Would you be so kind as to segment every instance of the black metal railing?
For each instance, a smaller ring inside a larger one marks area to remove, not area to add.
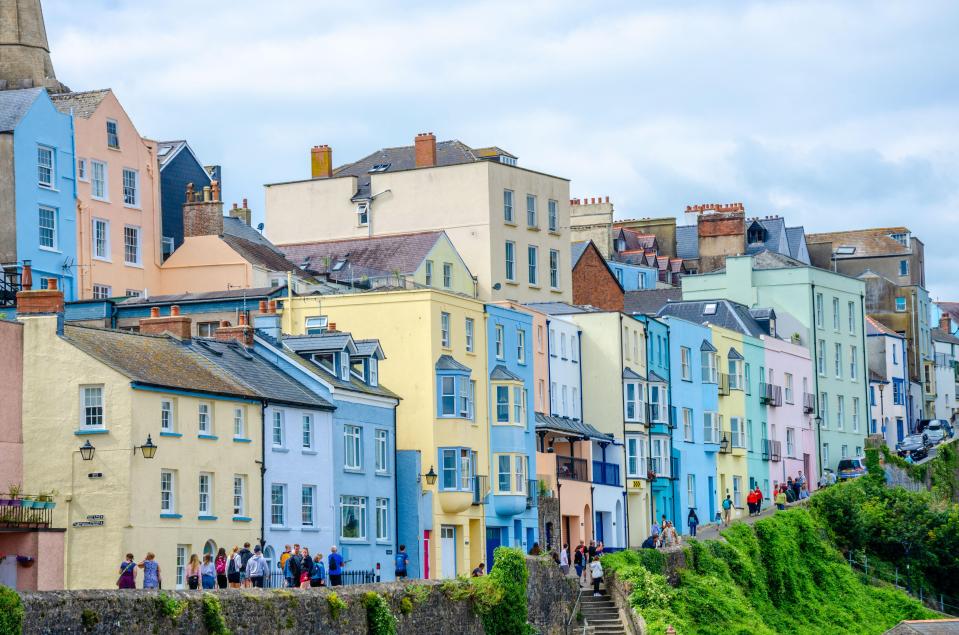
[[[815,395],[808,393],[803,393],[803,413],[808,414],[815,412]]]
[[[760,402],[764,404],[779,407],[783,405],[782,387],[777,385],[765,383],[760,383]]]
[[[621,486],[620,470],[620,466],[616,464],[612,463],[594,460],[593,463],[593,483],[598,484],[616,486]]]
[[[53,502],[42,502],[20,498],[12,499],[0,497],[0,527],[7,528],[47,528],[51,526],[53,518]]]
[[[588,467],[585,459],[560,455],[556,455],[556,463],[557,477],[563,479],[583,481],[588,483]]]
[[[374,568],[369,570],[344,570],[341,576],[342,585],[346,586],[351,585],[370,584],[379,582],[379,576]],[[268,588],[284,588],[289,586],[284,576],[282,571],[274,570],[264,582],[264,586]],[[330,585],[329,573],[327,574],[326,585]],[[324,563],[328,567],[328,563]],[[295,586],[299,587],[299,583]]]
[[[536,498],[538,491],[538,481],[534,479],[527,480],[526,501],[526,509],[529,510],[533,508],[536,502]]]
[[[0,306],[15,306],[16,302],[16,293],[22,290],[21,281],[21,277],[19,271],[4,271],[0,270]]]
[[[723,373],[719,373],[718,391],[719,395],[724,396],[728,396],[730,393],[730,388],[729,377],[728,373]]]
[[[478,505],[483,504],[489,492],[489,480],[487,475],[477,475],[473,477],[473,484],[472,488],[473,494],[473,498],[472,505]]]

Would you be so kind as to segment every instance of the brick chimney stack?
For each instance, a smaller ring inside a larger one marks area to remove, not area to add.
[[[436,165],[436,136],[431,132],[427,133],[420,133],[415,138],[415,164],[417,168],[428,167],[432,167]]]
[[[214,334],[214,340],[225,342],[236,341],[247,347],[252,347],[253,343],[254,329],[247,322],[246,314],[241,312],[239,315],[239,324],[232,327],[228,321],[221,321],[220,325],[216,330]]]
[[[63,313],[64,309],[64,295],[58,288],[58,281],[55,277],[48,279],[48,289],[31,290],[29,285],[32,280],[32,270],[31,265],[25,263],[22,274],[25,290],[19,291],[16,296],[17,316],[52,314]]]
[[[179,306],[175,305],[170,307],[170,314],[166,316],[159,316],[159,307],[151,307],[151,317],[141,319],[139,323],[141,334],[152,335],[168,334],[180,340],[190,340],[192,335],[192,319],[186,316],[181,316]]]
[[[223,233],[223,205],[220,195],[219,182],[213,181],[212,185],[203,188],[202,192],[196,192],[192,183],[188,183],[186,193],[186,201],[183,206],[184,237],[219,235]]]
[[[252,213],[248,205],[248,201],[245,197],[242,201],[242,206],[239,206],[234,202],[233,207],[229,212],[229,216],[242,220],[247,226],[251,226]]]
[[[331,178],[333,168],[332,161],[332,150],[330,146],[325,145],[314,146],[311,151],[311,168],[312,178]]]
[[[940,318],[939,328],[945,333],[952,334],[951,325],[951,317],[947,314],[943,313]]]

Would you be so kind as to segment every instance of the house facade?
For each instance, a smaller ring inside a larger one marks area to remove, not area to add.
[[[187,185],[192,184],[195,191],[203,191],[205,187],[211,187],[213,179],[185,140],[162,141],[157,143],[157,154],[160,172],[161,194],[160,204],[162,220],[161,252],[164,261],[176,249],[182,245],[184,240],[183,206],[186,201]]]
[[[888,447],[892,448],[913,430],[915,423],[910,414],[908,403],[910,382],[909,378],[907,342],[905,337],[893,331],[877,320],[866,316],[869,383],[869,400],[870,412],[869,435],[881,435]]]

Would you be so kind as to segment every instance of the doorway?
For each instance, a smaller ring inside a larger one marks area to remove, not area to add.
[[[442,577],[445,579],[453,579],[457,577],[456,554],[456,535],[455,526],[443,525],[441,528],[441,559]]]
[[[487,527],[486,532],[486,567],[487,571],[493,570],[494,562],[494,553],[496,548],[502,545],[502,536],[503,528],[499,527]]]

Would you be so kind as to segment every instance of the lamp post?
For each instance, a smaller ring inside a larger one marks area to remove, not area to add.
[[[93,459],[95,452],[95,447],[91,443],[88,438],[85,443],[80,447],[79,451],[83,460],[88,461]]]

